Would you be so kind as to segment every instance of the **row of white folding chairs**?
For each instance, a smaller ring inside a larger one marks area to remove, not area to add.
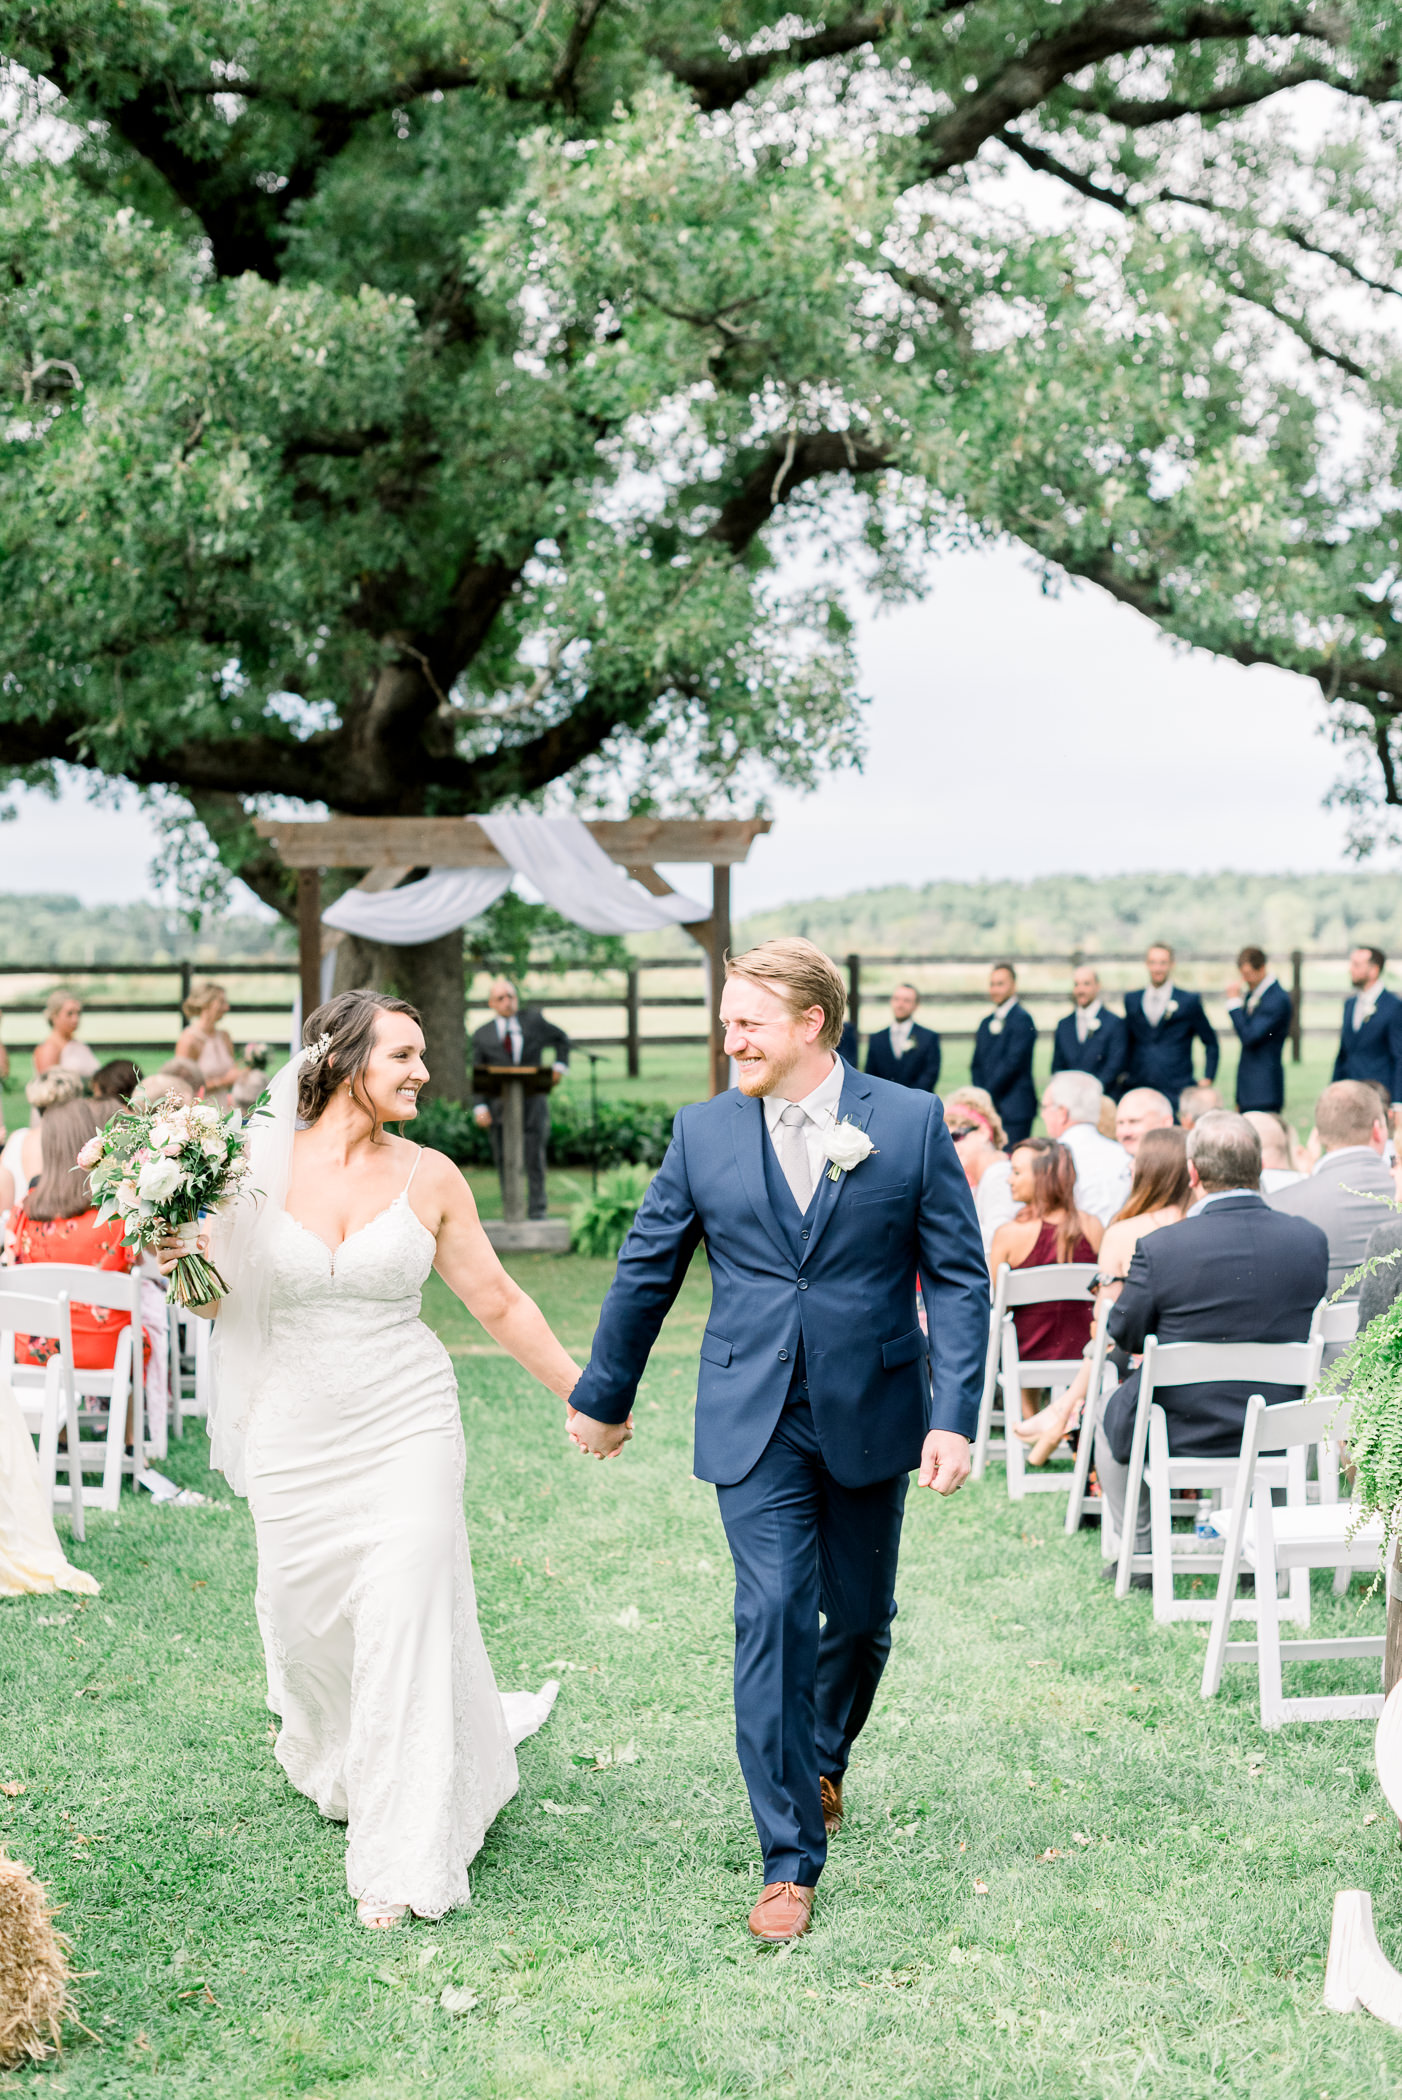
[[[1027,1477],[1023,1442],[1014,1433],[1013,1424],[1020,1419],[1022,1391],[1039,1387],[1063,1391],[1081,1371],[1083,1360],[1022,1360],[1018,1351],[1014,1311],[1021,1307],[1069,1302],[1091,1305],[1097,1264],[1050,1264],[1017,1270],[1004,1263],[999,1266],[994,1282],[981,1404],[971,1460],[972,1477],[982,1479],[990,1457],[1002,1457],[1008,1470],[1009,1492],[1014,1500],[1031,1491],[1055,1491],[1068,1485],[1064,1475],[1034,1482]],[[1002,1405],[997,1391],[1002,1382]]]
[[[138,1481],[144,1466],[144,1377],[139,1276],[134,1272],[107,1271],[74,1264],[36,1263],[0,1269],[0,1375],[11,1385],[31,1433],[39,1435],[41,1472],[55,1501],[116,1510],[124,1473]],[[73,1363],[70,1312],[73,1304],[98,1306],[129,1315],[118,1337],[111,1369],[86,1369]],[[56,1342],[56,1356],[43,1366],[15,1362],[15,1335],[31,1335]],[[61,1387],[67,1431],[66,1449],[58,1449],[55,1425],[50,1463],[47,1433],[54,1405],[52,1391],[55,1375]],[[62,1305],[62,1339],[49,1324],[34,1324],[34,1305],[48,1305],[51,1320]],[[84,1471],[99,1471],[100,1485],[88,1488],[82,1478]],[[67,1474],[68,1492],[61,1496],[56,1483],[59,1471]],[[132,1429],[131,1450],[126,1449],[128,1423]],[[83,1426],[101,1433],[83,1438]]]

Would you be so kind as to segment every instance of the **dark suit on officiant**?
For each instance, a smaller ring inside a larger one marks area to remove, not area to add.
[[[553,1050],[555,1069],[567,1069],[571,1046],[567,1034],[532,1007],[505,1018],[498,1015],[473,1032],[472,1043],[474,1065],[541,1065],[547,1046]],[[524,1160],[528,1191],[528,1217],[543,1220],[547,1214],[546,1168],[550,1123],[550,1094],[527,1095],[524,1104]],[[486,1102],[491,1114],[489,1133],[493,1161],[500,1177],[502,1170],[502,1097],[498,1095]]]
[[[841,1064],[836,1116],[865,1130],[877,1149],[834,1182],[825,1170],[802,1211],[778,1158],[762,1102],[734,1090],[679,1111],[670,1147],[626,1239],[573,1406],[605,1423],[627,1419],[648,1354],[701,1243],[711,1268],[712,1304],[699,1355],[694,1472],[714,1484],[736,1568],[736,1745],[764,1855],[764,1881],[816,1885],[827,1852],[818,1778],[841,1778],[889,1654],[897,1555],[907,1483],[930,1427],[974,1435],[988,1326],[988,1279],[971,1195],[936,1096],[862,1075]],[[917,1269],[929,1325],[923,1334],[916,1309]]]

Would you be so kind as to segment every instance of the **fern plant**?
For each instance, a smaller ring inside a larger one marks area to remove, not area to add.
[[[606,1258],[616,1258],[652,1178],[650,1169],[637,1165],[627,1165],[615,1169],[602,1177],[597,1193],[575,1207],[571,1215],[571,1248],[577,1253]]]
[[[1402,1297],[1400,1293],[1386,1310],[1370,1321],[1325,1373],[1316,1390],[1322,1396],[1331,1393],[1346,1395],[1350,1406],[1349,1455],[1355,1469],[1353,1495],[1362,1520],[1381,1517],[1384,1527],[1384,1557],[1402,1534]],[[1341,1289],[1347,1291],[1374,1269],[1391,1266],[1401,1256],[1395,1254],[1373,1258],[1347,1278]]]

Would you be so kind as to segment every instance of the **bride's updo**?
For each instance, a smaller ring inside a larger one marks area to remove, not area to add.
[[[304,1066],[298,1078],[298,1118],[305,1126],[316,1122],[339,1085],[348,1080],[352,1098],[374,1118],[372,1104],[358,1088],[373,1051],[377,1015],[383,1012],[402,1014],[422,1026],[419,1011],[406,1001],[370,989],[356,989],[340,994],[318,1007],[304,1023],[302,1035],[304,1049],[327,1037],[324,1053]]]

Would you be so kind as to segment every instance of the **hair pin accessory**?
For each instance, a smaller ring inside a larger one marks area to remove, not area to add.
[[[309,1068],[320,1063],[329,1050],[332,1038],[329,1032],[323,1032],[312,1045],[308,1046],[305,1052],[305,1064]]]

